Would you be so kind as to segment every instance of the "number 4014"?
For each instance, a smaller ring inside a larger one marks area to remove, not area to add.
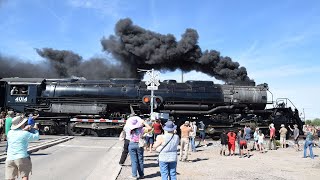
[[[27,97],[17,97],[16,99],[15,97],[15,102],[27,102]]]

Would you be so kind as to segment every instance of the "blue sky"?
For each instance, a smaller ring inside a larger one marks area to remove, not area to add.
[[[170,33],[175,35],[178,40],[186,28],[192,28],[197,30],[200,36],[199,44],[202,49],[214,49],[220,51],[222,56],[228,56],[247,68],[249,76],[255,80],[257,84],[267,82],[274,97],[287,97],[291,99],[301,112],[304,109],[307,120],[320,117],[319,97],[320,87],[320,63],[319,59],[320,53],[319,49],[320,39],[320,1],[312,0],[306,2],[302,1],[287,0],[277,1],[222,0],[192,1],[142,0],[138,1],[120,0],[0,0],[0,53],[11,56],[15,56],[27,61],[38,61],[42,59],[35,52],[34,48],[51,47],[57,49],[71,50],[86,58],[103,54],[100,39],[113,33],[114,25],[119,19],[129,17],[136,24],[150,30],[165,34]],[[212,80],[212,78],[200,73],[192,72],[185,74],[184,79]],[[161,79],[181,79],[180,72],[167,72],[161,74]]]

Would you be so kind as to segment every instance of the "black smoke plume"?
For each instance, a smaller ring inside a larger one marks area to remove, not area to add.
[[[117,64],[113,64],[105,58],[95,57],[90,59],[86,61],[79,55],[71,51],[63,50],[57,50],[50,48],[45,48],[41,49],[35,49],[39,55],[47,60],[51,69],[56,75],[56,76],[60,78],[76,76],[79,77],[84,77],[87,79],[97,80],[98,79],[106,79],[114,77],[130,77],[128,73],[122,67]]]
[[[55,77],[55,74],[51,71],[45,61],[38,64],[28,63],[30,62],[25,62],[17,58],[13,57],[5,56],[0,54],[0,78],[7,77],[20,77],[31,78],[33,77],[42,78],[44,77],[51,78]]]
[[[164,35],[147,30],[133,24],[131,20],[127,18],[118,21],[115,27],[115,35],[111,35],[107,38],[104,37],[101,41],[104,50],[110,53],[128,69],[132,77],[142,77],[138,74],[136,74],[137,68],[146,69],[153,68],[159,70],[168,70],[173,71],[177,69],[180,69],[185,72],[193,70],[201,72],[227,82],[242,81],[252,81],[247,75],[246,67],[240,67],[239,63],[234,61],[229,57],[222,57],[219,52],[215,50],[208,50],[202,51],[198,44],[199,37],[197,31],[192,29],[187,29],[178,42],[172,34]]]

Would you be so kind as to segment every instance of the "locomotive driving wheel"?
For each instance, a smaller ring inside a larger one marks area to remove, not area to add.
[[[69,135],[76,136],[83,136],[85,135],[86,129],[77,127],[76,126],[77,123],[76,122],[74,123],[69,123],[68,126],[68,131]]]

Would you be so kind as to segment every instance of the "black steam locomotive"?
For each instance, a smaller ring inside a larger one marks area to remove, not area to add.
[[[129,115],[134,112],[141,115],[150,114],[150,93],[144,81],[137,79],[84,80],[78,79],[50,79],[28,78],[4,78],[0,80],[0,107],[4,110],[13,110],[17,112],[30,113],[39,113],[39,118],[37,120],[41,125],[43,133],[58,133],[65,132],[73,135],[94,134],[92,135],[111,134],[116,133]],[[297,124],[301,130],[303,124],[296,109],[294,110],[288,107],[287,100],[279,101],[272,108],[266,109],[267,104],[274,103],[268,101],[267,95],[270,94],[267,84],[255,85],[254,83],[246,84],[215,84],[211,81],[187,81],[184,83],[179,83],[174,80],[164,80],[155,92],[153,110],[161,115],[167,114],[179,124],[186,120],[204,121],[208,126],[207,131],[212,134],[217,132],[221,129],[230,129],[242,126],[245,124],[267,128],[270,123],[274,123],[277,127],[281,124]]]

